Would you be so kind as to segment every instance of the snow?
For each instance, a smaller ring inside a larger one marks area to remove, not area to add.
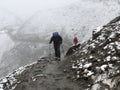
[[[115,37],[115,33],[113,33],[108,37],[110,38],[114,38]]]
[[[73,64],[72,65],[73,70],[74,69],[79,68]]]
[[[77,75],[77,78],[80,78],[80,75]]]
[[[105,71],[105,68],[109,65],[103,65],[100,67],[102,71]]]
[[[112,68],[113,68],[113,64],[109,64],[109,67]]]
[[[98,38],[101,40],[105,40],[105,36],[104,38],[102,35]]]
[[[80,60],[83,62],[86,60],[84,59]]]
[[[95,48],[95,44],[93,43],[90,45],[94,48]]]
[[[5,90],[3,88],[3,84],[0,84],[0,90]]]
[[[120,42],[115,42],[116,45],[118,50],[120,50]]]
[[[3,79],[2,80],[3,83],[7,82],[7,79],[5,78]]]
[[[107,49],[108,46],[107,45],[102,49]]]
[[[92,55],[88,58],[92,59],[94,57]]]
[[[98,59],[97,61],[100,62],[102,60]]]
[[[0,81],[0,90],[5,90],[3,88],[3,84],[7,82],[7,80],[8,79],[4,78]]]
[[[108,61],[110,61],[111,57],[112,56],[107,56],[106,59]]]
[[[88,71],[87,76],[90,76],[94,74],[94,72],[90,71]]]
[[[120,73],[120,70],[117,70],[117,73]]]
[[[101,26],[97,27],[97,30],[96,28],[95,33],[99,32],[103,27],[99,27]]]
[[[22,73],[25,69],[25,67],[21,66],[23,67],[21,67],[17,70],[16,71],[17,76],[18,75]]]
[[[77,68],[83,68],[83,66],[80,62],[78,65],[80,66]]]
[[[120,20],[118,23],[120,24]]]
[[[118,57],[114,56],[113,55],[112,60],[118,60]]]
[[[92,64],[93,63],[89,63],[87,64],[86,64],[82,67],[86,68],[90,67]]]
[[[11,84],[13,84],[18,80],[13,76],[19,75],[24,71],[25,71],[27,67],[32,65],[37,63],[35,61],[34,63],[24,66],[22,66],[18,69],[13,72],[15,73],[12,73],[7,76],[10,81]],[[4,79],[1,79],[0,83],[6,83],[7,82],[7,78],[2,78]],[[3,84],[0,84],[0,90],[4,90],[1,88],[3,88]],[[43,76],[43,74],[38,75],[41,76]],[[17,83],[19,83],[18,81]],[[13,86],[12,88],[14,88]]]

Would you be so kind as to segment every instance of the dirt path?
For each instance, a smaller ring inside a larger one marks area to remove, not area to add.
[[[71,80],[68,79],[68,77],[61,69],[63,61],[52,61],[46,58],[44,58],[40,60],[39,59],[38,63],[31,66],[28,66],[26,70],[20,75],[16,78],[18,78],[18,82],[20,82],[16,85],[18,86],[13,90],[85,90],[83,89],[78,85]]]

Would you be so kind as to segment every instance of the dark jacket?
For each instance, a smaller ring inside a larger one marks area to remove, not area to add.
[[[62,44],[62,38],[59,34],[58,36],[52,36],[49,43],[51,44],[53,41],[54,45],[58,45]]]

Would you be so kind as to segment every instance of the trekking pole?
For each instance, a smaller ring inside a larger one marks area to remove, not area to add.
[[[49,43],[49,57],[51,60],[51,45]]]
[[[63,45],[61,45],[62,50],[63,52],[63,56],[65,54],[64,51]]]

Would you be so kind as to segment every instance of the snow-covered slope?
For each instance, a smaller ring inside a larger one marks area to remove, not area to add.
[[[70,41],[76,33],[79,38],[80,42],[83,42],[88,39],[91,35],[92,30],[99,26],[101,26],[105,24],[110,20],[116,16],[120,13],[120,6],[117,1],[109,1],[103,2],[105,1],[99,1],[83,0],[79,0],[79,1],[65,7],[46,11],[41,11],[32,16],[27,22],[23,24],[18,32],[18,34],[29,34],[34,33],[38,34],[40,38],[45,37],[47,37],[44,39],[48,39],[48,38],[54,30],[55,31],[59,31],[62,35],[64,37],[69,37]]]

